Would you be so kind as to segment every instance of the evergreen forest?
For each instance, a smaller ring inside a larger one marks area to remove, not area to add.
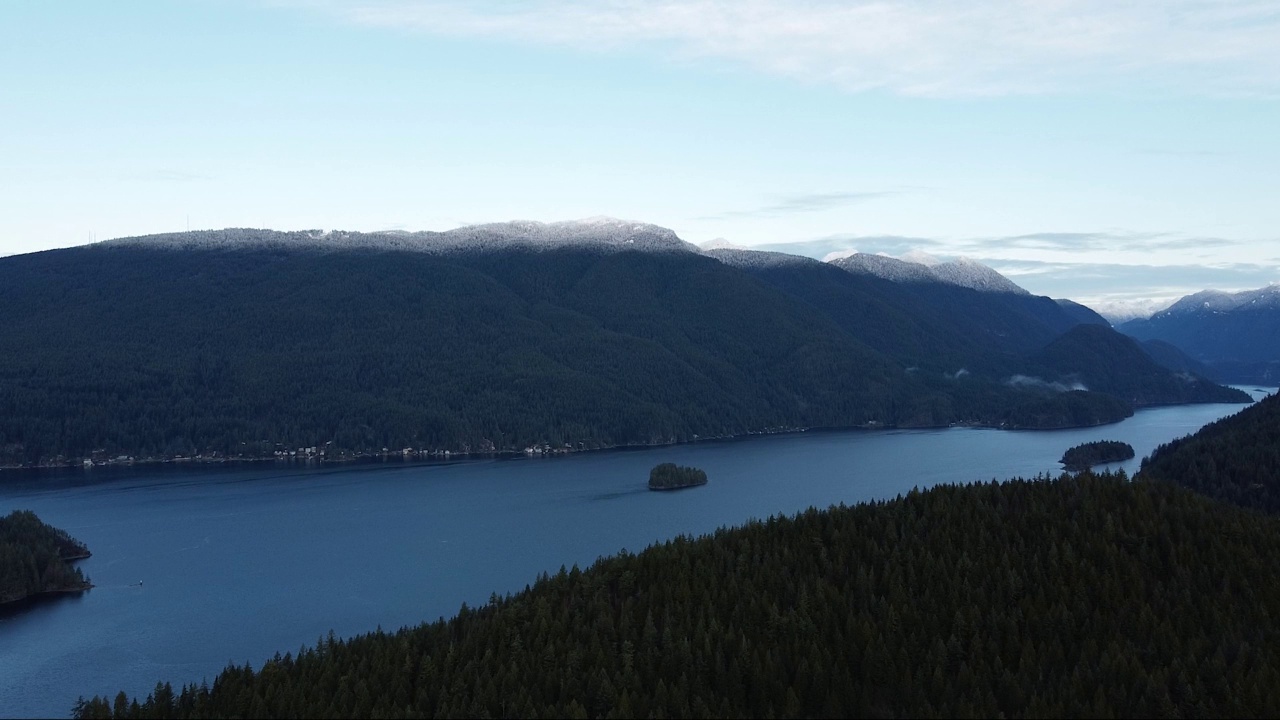
[[[1270,716],[1280,711],[1280,570],[1280,520],[1213,501],[1171,484],[1084,473],[1078,476],[935,488],[891,500],[775,518],[696,539],[682,538],[541,578],[525,591],[431,624],[344,640],[322,637],[315,646],[272,658],[260,667],[229,666],[209,684],[176,688],[161,682],[147,699],[108,695],[79,701],[76,717],[727,717]]]
[[[1134,449],[1127,443],[1116,441],[1096,441],[1075,446],[1067,450],[1060,461],[1067,470],[1076,471],[1088,469],[1097,465],[1128,460],[1135,456]]]
[[[1061,427],[1118,421],[1143,404],[1245,400],[1239,392],[1159,367],[1130,340],[1047,298],[982,292],[951,286],[907,287],[814,261],[773,270],[741,266],[692,250],[609,250],[588,245],[440,252],[288,246],[267,242],[287,235],[245,230],[262,244],[201,247],[220,233],[188,233],[189,245],[109,243],[0,258],[0,466],[181,458],[341,458],[374,453],[561,451],[665,443],[816,427],[929,427],[955,423],[1010,427]]]
[[[15,511],[6,517],[0,517],[0,604],[12,602],[43,593],[81,590],[92,587],[81,570],[71,565],[70,561],[89,557],[90,553],[87,547],[63,531],[45,524],[32,511]]]
[[[673,463],[662,463],[651,469],[648,486],[652,490],[670,490],[691,487],[706,484],[708,480],[705,471],[693,467],[679,466]]]
[[[1159,447],[1141,463],[1140,476],[1175,483],[1215,499],[1272,514],[1280,513],[1280,395],[1273,394],[1233,415],[1209,424],[1193,435],[1174,440]]]

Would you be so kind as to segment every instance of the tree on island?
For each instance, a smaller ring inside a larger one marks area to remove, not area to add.
[[[671,490],[707,484],[707,475],[703,470],[692,467],[678,466],[673,463],[663,463],[654,467],[650,473],[649,486],[650,490]]]
[[[1078,471],[1086,470],[1100,464],[1129,460],[1135,456],[1135,451],[1129,444],[1117,441],[1095,441],[1073,447],[1066,451],[1060,461],[1067,470]]]
[[[31,511],[15,511],[6,517],[0,517],[0,604],[16,601],[39,593],[79,591],[92,587],[81,570],[70,565],[69,561],[90,557],[90,553],[86,546],[63,531],[45,524]]]

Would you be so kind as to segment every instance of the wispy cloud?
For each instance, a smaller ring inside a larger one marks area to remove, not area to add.
[[[846,235],[841,234],[804,241],[764,244],[755,247],[754,249],[789,253],[821,259],[837,254],[849,254],[853,252],[880,253],[896,256],[924,248],[941,248],[944,244],[934,239],[916,237],[885,235],[872,236]]]
[[[684,59],[712,58],[803,81],[831,84],[854,91],[880,89],[909,95],[960,96],[1077,91],[1139,81],[1144,87],[1215,95],[1280,93],[1280,8],[1274,0],[993,0],[977,3],[942,0],[812,0],[800,3],[789,0],[529,0],[522,2],[464,2],[460,0],[267,0],[323,10],[350,22],[452,36],[475,37],[603,51],[643,47]]]
[[[712,220],[748,217],[773,217],[801,213],[821,211],[899,194],[898,191],[878,191],[874,192],[833,192],[790,195],[758,208],[729,211],[697,218],[703,220]]]
[[[1217,265],[1137,265],[1133,264],[1018,261],[978,258],[1033,293],[1076,300],[1106,315],[1136,308],[1151,311],[1165,307],[1182,296],[1206,289],[1237,291],[1261,287],[1280,279],[1280,265],[1237,263]]]
[[[980,239],[976,241],[941,240],[921,237],[836,235],[805,241],[759,245],[752,249],[778,251],[821,259],[854,252],[881,253],[899,258],[923,250],[947,260],[964,255],[986,264],[1034,294],[1073,299],[1109,316],[1133,316],[1164,308],[1180,297],[1205,289],[1236,291],[1261,287],[1280,280],[1280,258],[1255,263],[1237,262],[1212,262],[1157,265],[1098,261],[1074,262],[1059,252],[1056,260],[1012,259],[998,255],[1011,247],[1034,247],[1055,250],[1089,247],[1113,248],[1122,243],[1129,249],[1234,245],[1236,241],[1217,238],[1200,238],[1164,233],[1039,233],[1008,238]]]
[[[1002,249],[1029,249],[1073,252],[1078,251],[1153,251],[1226,247],[1242,244],[1238,241],[1217,237],[1176,235],[1172,233],[1140,232],[1044,232],[1023,235],[968,239],[960,242],[966,251],[986,251]]]
[[[1027,387],[1062,392],[1073,390],[1088,390],[1087,386],[1077,381],[1067,384],[1060,382],[1050,382],[1038,377],[1019,374],[1015,374],[1005,380],[1005,384],[1014,387]]]

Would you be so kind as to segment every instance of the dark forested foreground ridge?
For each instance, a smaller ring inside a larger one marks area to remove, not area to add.
[[[85,545],[69,536],[66,532],[43,523],[35,514],[29,511],[15,511],[6,517],[0,517],[0,604],[12,602],[43,593],[81,591],[92,587],[81,570],[70,565],[70,561],[90,557],[90,552]]]
[[[680,466],[673,463],[662,463],[651,469],[648,485],[650,490],[672,490],[692,487],[707,484],[707,476],[704,470],[692,467]]]
[[[1241,393],[1157,366],[1131,341],[1101,325],[1044,349],[1089,318],[1046,298],[938,284],[904,285],[813,261],[770,268],[698,252],[665,229],[614,223],[561,226],[510,224],[419,236],[224,231],[144,238],[0,259],[0,466],[113,462],[149,459],[306,458],[341,459],[363,454],[546,452],[677,442],[812,427],[919,427],[955,424],[1041,428],[1119,421],[1144,403],[1248,401]],[[539,233],[565,236],[539,246]]]
[[[1086,473],[1061,479],[937,487],[891,501],[802,513],[692,540],[682,538],[540,580],[530,589],[448,620],[401,631],[334,640],[252,667],[228,667],[208,686],[174,689],[165,683],[140,704],[122,695],[79,702],[78,717],[367,717],[484,716],[551,717],[958,716],[1274,716],[1280,713],[1280,520],[1208,500],[1175,486]]]
[[[1096,441],[1075,446],[1067,450],[1060,461],[1066,469],[1076,471],[1085,470],[1097,465],[1128,460],[1135,456],[1135,452],[1131,445],[1117,441]]]
[[[1280,513],[1280,395],[1273,394],[1236,414],[1207,425],[1195,434],[1163,444],[1141,462],[1140,476],[1176,483],[1213,498],[1270,513]]]

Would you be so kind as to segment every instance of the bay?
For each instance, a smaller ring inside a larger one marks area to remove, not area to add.
[[[163,679],[178,685],[212,679],[227,663],[253,663],[315,642],[330,631],[344,637],[383,628],[389,630],[453,615],[463,602],[474,606],[532,583],[538,575],[627,549],[636,552],[655,542],[816,507],[890,498],[916,487],[1058,473],[1061,453],[1075,444],[1108,438],[1133,444],[1138,457],[1109,467],[1133,473],[1151,449],[1240,409],[1240,405],[1194,405],[1145,409],[1119,424],[1085,429],[1016,432],[963,428],[925,430],[809,432],[655,448],[564,456],[413,464],[174,466],[74,469],[0,474],[0,512],[27,508],[86,543],[95,555],[79,564],[96,585],[90,592],[0,610],[0,717],[66,716],[77,697],[123,691],[143,696]],[[647,491],[648,470],[662,461],[695,466],[708,472],[708,485],[666,494]]]

